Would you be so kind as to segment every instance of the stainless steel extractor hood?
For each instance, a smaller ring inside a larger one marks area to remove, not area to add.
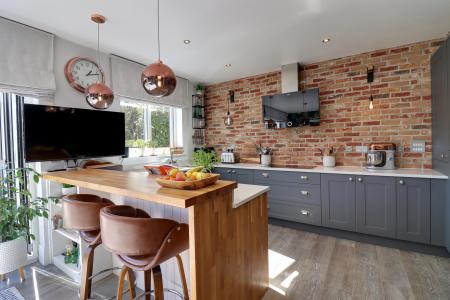
[[[299,64],[297,63],[291,63],[293,64],[282,65],[281,70],[281,87],[282,93],[286,93],[297,92],[299,91],[300,75],[300,71],[301,69]]]

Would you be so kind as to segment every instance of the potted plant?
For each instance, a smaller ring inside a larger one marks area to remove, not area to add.
[[[48,213],[47,204],[50,200],[57,202],[56,198],[33,198],[31,193],[28,188],[26,179],[30,178],[37,184],[41,178],[40,174],[30,168],[10,168],[6,166],[0,170],[0,269],[0,274],[5,274],[13,271],[24,265],[27,259],[27,241],[35,238],[29,229],[29,223],[36,217],[41,217],[48,218]],[[18,205],[19,200],[22,204]]]
[[[203,148],[193,152],[193,162],[194,166],[203,166],[204,168],[203,170],[207,172],[211,172],[214,167],[219,161],[214,151],[207,151]]]
[[[327,147],[323,149],[319,149],[322,155],[323,166],[326,167],[335,167],[336,163],[335,154],[335,149],[332,147]]]
[[[265,147],[260,144],[258,145],[257,143],[256,148],[256,149],[261,159],[261,166],[266,167],[270,167],[271,165],[271,158],[272,148],[268,147]]]
[[[145,142],[145,146],[144,155],[149,156],[151,156],[155,155],[155,149],[157,146],[157,145],[156,141],[152,140],[148,140]]]
[[[77,192],[77,187],[73,185],[63,183],[62,186],[62,194],[63,196],[72,194],[76,194]]]
[[[144,156],[145,153],[146,141],[142,139],[139,139],[135,140],[127,140],[126,143],[126,147],[128,147],[129,151],[129,157],[139,157]]]
[[[204,93],[204,86],[200,84],[197,84],[196,87],[196,94],[199,95],[203,95]]]

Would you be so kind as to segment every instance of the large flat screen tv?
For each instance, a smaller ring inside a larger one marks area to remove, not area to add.
[[[316,126],[320,125],[320,110],[319,89],[309,89],[309,90],[265,96],[262,97],[265,128],[272,129],[307,126]]]
[[[124,113],[52,106],[24,104],[24,133],[25,159],[27,162],[67,160],[112,156],[121,156],[125,154],[125,120]]]

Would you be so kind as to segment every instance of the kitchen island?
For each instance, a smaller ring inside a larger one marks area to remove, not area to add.
[[[123,196],[180,208],[188,209],[189,237],[189,246],[190,292],[191,299],[261,299],[268,287],[268,227],[267,204],[267,187],[255,188],[254,198],[247,193],[233,193],[237,186],[236,182],[218,180],[214,185],[196,191],[187,191],[162,188],[155,181],[156,175],[149,175],[143,172],[127,172],[93,169],[82,169],[74,171],[65,171],[53,172],[44,174],[44,179],[74,185],[84,188]]]

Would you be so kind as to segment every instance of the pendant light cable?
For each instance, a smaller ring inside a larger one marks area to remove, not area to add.
[[[97,28],[98,26],[97,31],[97,61],[99,68],[100,66],[100,53],[99,48],[100,42],[99,44],[100,32],[99,34],[100,23],[97,23]],[[98,72],[97,79],[98,82],[100,82],[100,72]]]
[[[158,48],[158,61],[160,61],[160,10],[159,6],[160,2],[161,1],[157,0],[157,30]]]

